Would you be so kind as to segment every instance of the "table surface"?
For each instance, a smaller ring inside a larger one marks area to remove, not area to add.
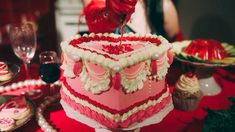
[[[222,92],[215,96],[204,96],[198,106],[195,110],[189,112],[185,112],[180,110],[175,109],[170,112],[163,120],[163,121],[158,124],[148,126],[141,128],[140,132],[148,132],[157,131],[166,132],[170,130],[174,132],[183,131],[197,132],[202,130],[204,119],[207,113],[204,110],[204,108],[210,108],[215,110],[218,109],[226,109],[232,104],[226,99],[230,96],[235,97],[235,78],[226,78],[229,76],[227,71],[220,69],[216,71],[223,71],[218,74],[218,72],[214,73],[213,76],[218,83],[222,88]],[[77,122],[74,120],[67,117],[60,104],[58,103],[51,106],[43,113],[48,122],[59,131],[67,131],[71,132],[73,131],[90,132],[94,132],[94,129],[84,124]],[[172,66],[167,76],[167,80],[170,86],[170,90],[173,91],[174,87],[174,83],[181,73],[179,66]],[[31,121],[17,130],[20,132],[24,131],[31,132],[36,132],[34,131],[40,132],[42,131],[37,124],[35,116]],[[31,74],[32,78],[38,78],[38,67],[36,64],[31,66]],[[21,65],[21,71],[18,77],[13,81],[16,82],[25,80],[24,67],[23,69]],[[229,74],[233,77],[235,74]]]

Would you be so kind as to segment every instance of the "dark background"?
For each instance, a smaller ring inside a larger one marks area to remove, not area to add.
[[[174,0],[179,16],[180,25],[183,33],[185,37],[185,39],[206,38],[211,38],[216,39],[223,42],[227,42],[232,44],[235,45],[235,0]]]

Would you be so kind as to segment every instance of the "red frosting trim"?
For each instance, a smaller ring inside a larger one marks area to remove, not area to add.
[[[96,52],[98,51],[88,49],[86,48],[82,48],[76,45],[74,46],[85,51],[90,51],[91,53],[95,53],[99,55],[102,55],[106,58],[108,58],[112,60],[117,61],[115,58],[113,58],[107,54],[103,54]]]
[[[84,42],[95,41],[104,41],[113,42],[115,43],[120,42],[121,37],[113,38],[115,37],[106,36],[102,36],[94,35],[96,36],[92,37],[83,36],[79,38],[71,40],[69,43],[71,45],[76,46]],[[129,37],[131,36],[127,36],[125,37],[122,38],[123,43],[125,41],[142,41],[146,42],[147,41],[152,43],[158,46],[159,44],[160,46],[161,42],[158,38],[152,38],[144,36],[143,37],[137,36]]]
[[[0,71],[0,75],[4,75],[9,74],[9,71]]]
[[[133,51],[134,50],[131,46],[131,44],[122,44],[118,45],[114,45],[116,46],[110,45],[102,45],[102,51],[106,52],[110,54],[114,54],[117,55]]]
[[[12,98],[8,100],[8,102],[3,103],[0,107],[0,112],[2,109],[6,109],[19,108],[23,108],[27,107],[27,104],[24,96],[19,96]]]
[[[126,113],[131,109],[132,109],[137,106],[139,106],[149,101],[149,100],[153,100],[157,99],[163,95],[166,91],[167,93],[167,85],[165,82],[165,88],[159,93],[154,96],[152,96],[144,100],[133,104],[126,108],[122,110],[118,110],[110,108],[109,107],[99,103],[100,102],[97,102],[86,96],[78,93],[71,88],[68,84],[66,80],[67,79],[64,79],[62,80],[64,85],[70,93],[74,96],[86,101],[91,104],[107,111],[110,113],[115,114],[121,114]]]
[[[75,102],[68,97],[62,90],[61,93],[61,98],[71,107],[76,111],[90,118],[95,120],[103,125],[108,127],[111,128],[115,128],[119,127],[126,128],[136,122],[140,122],[150,117],[155,114],[159,113],[166,105],[170,103],[171,97],[170,95],[162,99],[161,102],[160,102],[153,106],[150,106],[144,110],[141,110],[135,113],[130,116],[125,120],[122,122],[117,122],[113,119],[111,119],[107,117],[104,115],[92,110],[91,109],[80,104],[78,104],[74,105]],[[120,114],[119,112],[118,114]]]
[[[0,64],[0,71],[6,69],[8,67],[4,64]]]
[[[84,42],[95,41],[105,41],[117,43],[120,42],[121,37],[115,38],[108,36],[102,36],[94,35],[96,36],[92,37],[83,36],[79,38],[71,40],[69,43],[71,45],[79,49],[81,49],[85,51],[90,51],[91,53],[95,53],[99,55],[103,55],[106,58],[113,59],[111,60],[117,61],[119,61],[110,56],[109,55],[110,54],[103,54],[97,52],[97,51],[81,47],[78,45]],[[134,37],[127,36],[122,38],[122,42],[129,41],[143,41],[147,42],[147,41],[152,43],[158,46],[159,44],[160,46],[161,42],[159,39],[155,38],[142,37],[132,36]],[[122,47],[125,49],[122,49],[129,52],[132,51],[131,47],[127,47],[126,46]],[[115,54],[119,54],[121,53],[117,53]],[[111,54],[113,54],[114,53],[109,53]],[[108,53],[110,52],[106,52]],[[124,51],[123,53],[125,53]]]

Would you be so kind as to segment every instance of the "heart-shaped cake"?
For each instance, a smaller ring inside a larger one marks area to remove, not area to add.
[[[63,72],[62,78],[61,103],[67,115],[76,120],[95,128],[119,129],[132,129],[160,122],[173,108],[172,101],[165,79],[168,70],[173,58],[169,50],[171,47],[167,40],[160,36],[148,34],[143,36],[132,33],[123,35],[122,40],[120,35],[104,33],[106,34],[97,34],[91,33],[90,35],[76,36],[70,40],[61,42],[62,56],[62,64],[61,68]]]

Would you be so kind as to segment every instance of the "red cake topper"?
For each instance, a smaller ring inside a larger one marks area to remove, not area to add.
[[[130,44],[123,44],[121,45],[105,45],[101,46],[104,48],[102,50],[110,54],[120,55],[118,54],[120,54],[129,52],[134,50],[131,46]]]

